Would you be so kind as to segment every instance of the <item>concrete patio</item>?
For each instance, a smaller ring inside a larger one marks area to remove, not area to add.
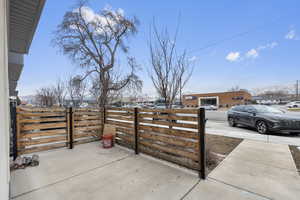
[[[136,156],[133,152],[117,147],[110,149],[102,149],[99,142],[75,146],[74,150],[64,149],[40,153],[40,166],[12,172],[12,199],[23,200],[52,200],[111,199],[203,199],[207,200],[222,199],[245,199],[250,200],[259,199],[297,199],[300,194],[300,179],[285,145],[276,145],[250,141],[246,140],[239,145],[204,181],[199,180],[196,172],[188,170],[166,162],[157,160],[147,156],[141,155]]]

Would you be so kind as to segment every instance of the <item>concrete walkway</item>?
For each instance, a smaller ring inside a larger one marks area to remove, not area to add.
[[[185,199],[203,199],[201,197],[206,200],[219,199],[257,199],[300,200],[300,177],[297,172],[292,156],[287,145],[275,144],[266,143],[248,140],[244,140],[214,171],[210,173],[207,181],[202,181],[189,193]]]
[[[40,153],[40,166],[14,171],[12,175],[12,185],[11,190],[13,199],[22,200],[51,200],[112,199],[139,199],[212,200],[257,200],[282,199],[287,200],[300,199],[300,177],[297,172],[287,145],[272,144],[245,140],[209,175],[206,181],[199,181],[196,173],[156,159],[141,155],[136,156],[131,152],[118,147],[110,149],[102,149],[98,142],[75,146],[74,150],[64,149]]]

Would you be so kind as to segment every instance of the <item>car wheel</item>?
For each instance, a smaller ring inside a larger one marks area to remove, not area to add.
[[[267,122],[262,121],[258,121],[256,124],[256,128],[259,133],[262,134],[266,134],[268,131],[268,127],[266,123]]]
[[[235,120],[231,117],[229,118],[228,119],[229,126],[234,127],[236,126]]]

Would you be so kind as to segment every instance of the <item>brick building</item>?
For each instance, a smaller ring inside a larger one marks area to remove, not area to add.
[[[248,104],[251,102],[252,97],[250,93],[246,91],[235,91],[233,92],[228,92],[214,93],[194,94],[189,94],[183,95],[183,105],[187,107],[197,107],[207,105],[214,105],[218,107],[230,107],[235,105]]]

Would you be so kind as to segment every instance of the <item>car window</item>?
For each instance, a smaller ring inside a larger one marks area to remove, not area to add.
[[[254,108],[251,106],[245,106],[244,109],[245,112],[254,113],[256,112],[255,108]]]
[[[232,109],[235,111],[242,112],[244,112],[244,108],[243,107],[245,106],[236,106]]]

